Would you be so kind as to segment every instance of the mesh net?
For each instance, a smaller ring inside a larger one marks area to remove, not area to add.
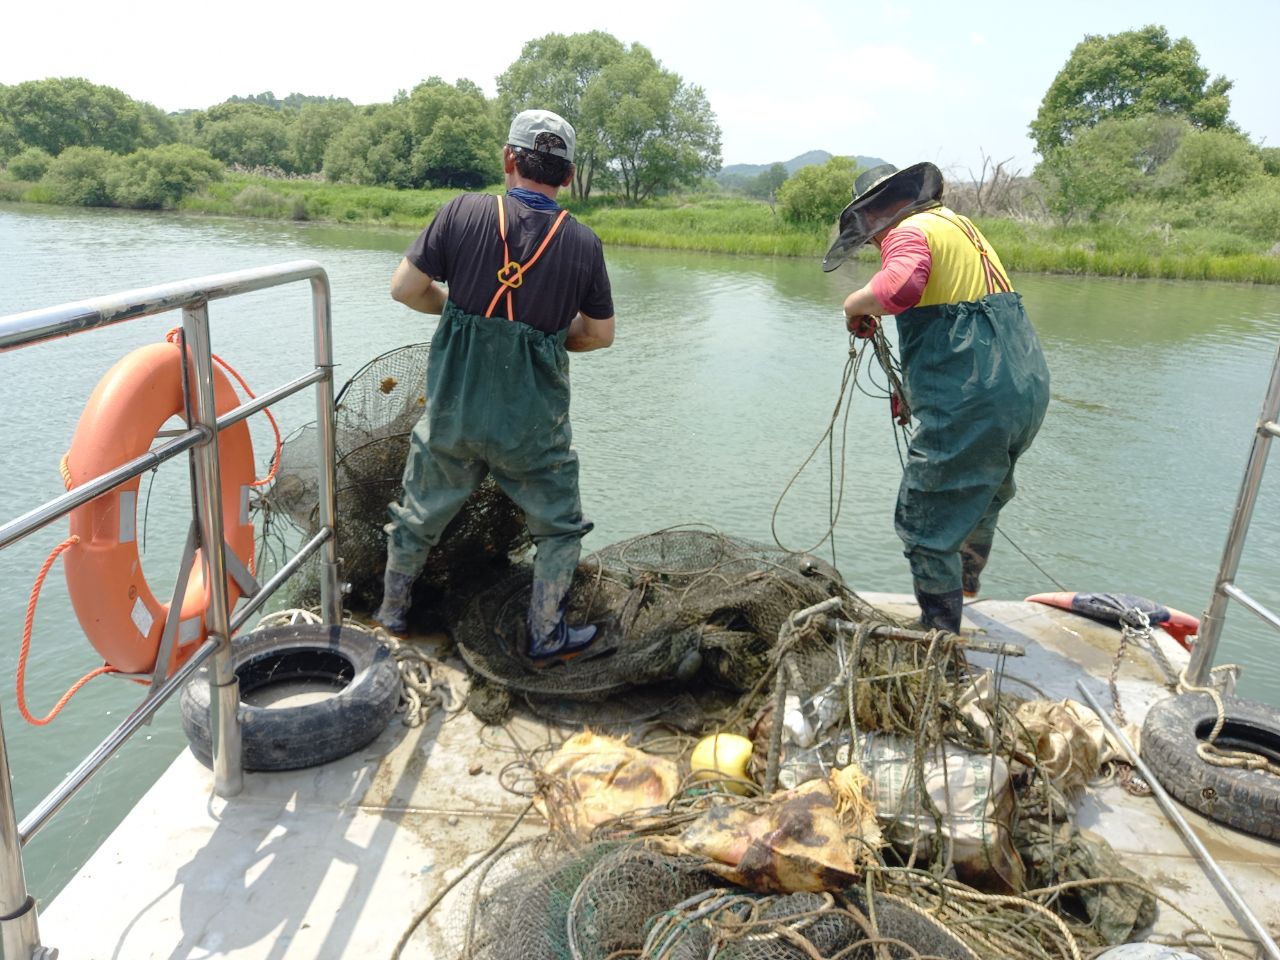
[[[375,358],[358,371],[338,392],[335,409],[337,540],[343,571],[350,588],[350,604],[357,609],[370,609],[380,601],[386,553],[387,505],[399,499],[410,434],[425,408],[424,388],[429,344],[409,344]],[[521,513],[490,477],[473,493],[431,554],[420,582],[445,598],[455,597],[459,583],[475,582],[477,568],[504,567],[509,559],[527,550],[531,542]],[[311,423],[289,437],[282,447],[277,480],[256,505],[263,513],[267,547],[284,546],[299,533],[312,537],[318,529],[319,449],[317,427]],[[293,604],[308,607],[318,600],[315,576],[298,578]]]
[[[474,598],[457,625],[456,639],[464,659],[477,674],[508,689],[531,695],[586,700],[603,698],[619,690],[670,681],[707,683],[736,692],[750,689],[764,673],[781,628],[791,613],[836,595],[849,595],[833,567],[811,556],[796,554],[704,529],[677,528],[633,538],[592,553],[580,565],[570,599],[569,621],[596,623],[600,632],[591,657],[574,660],[571,669],[536,669],[523,656],[531,574],[521,571]]]
[[[639,842],[605,842],[571,850],[541,841],[514,846],[449,906],[440,942],[470,960],[605,960],[623,955],[649,960],[711,960],[712,956],[741,960],[812,960],[816,957],[974,959],[977,955],[964,939],[903,898],[876,892],[869,909],[866,892],[856,889],[840,894],[802,892],[772,895],[752,893],[728,886],[703,870],[699,859],[658,853]]]

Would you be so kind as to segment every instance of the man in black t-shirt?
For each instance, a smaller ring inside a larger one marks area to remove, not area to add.
[[[569,627],[563,618],[583,535],[591,529],[579,506],[577,454],[570,448],[568,352],[610,347],[615,332],[612,295],[599,238],[556,204],[557,190],[572,183],[575,132],[564,119],[548,111],[528,110],[514,118],[503,154],[506,196],[467,194],[449,201],[412,245],[391,280],[392,297],[422,313],[441,314],[428,357],[426,411],[411,436],[402,503],[392,504],[383,602],[375,618],[393,633],[406,633],[411,586],[432,548],[473,489],[490,473],[523,512],[537,548],[526,652],[536,666],[573,658],[594,640],[595,627]]]

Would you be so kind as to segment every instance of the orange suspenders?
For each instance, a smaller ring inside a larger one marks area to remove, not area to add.
[[[507,320],[515,321],[512,292],[523,284],[523,275],[541,256],[569,213],[563,209],[531,258],[523,265],[511,259],[508,248],[505,210],[502,196],[496,196],[499,226],[499,232],[503,242],[505,264],[496,272],[499,285],[484,315],[490,317],[505,291]]]
[[[959,215],[954,220],[935,210],[928,211],[957,226],[965,233],[973,244],[980,256],[985,274],[989,294],[994,294],[998,288],[1002,292],[1010,292],[1012,288],[1008,280],[1001,271],[997,270],[989,255],[976,230],[967,219]]]

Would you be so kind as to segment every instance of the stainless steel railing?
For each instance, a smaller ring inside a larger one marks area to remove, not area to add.
[[[1203,686],[1209,680],[1222,630],[1229,600],[1236,600],[1274,628],[1280,631],[1280,617],[1237,586],[1235,580],[1270,448],[1272,439],[1280,434],[1280,348],[1278,348],[1245,470],[1244,477],[1229,529],[1219,570],[1208,608],[1202,616],[1198,638],[1194,646],[1188,672],[1189,682]]]
[[[3,724],[0,720],[0,959],[36,960],[49,954],[40,944],[34,899],[26,891],[21,848],[179,688],[197,668],[211,658],[211,721],[215,791],[225,797],[237,795],[244,786],[240,763],[239,694],[230,638],[307,559],[319,552],[322,617],[326,623],[341,623],[341,599],[334,532],[336,511],[334,476],[334,395],[330,290],[325,270],[315,261],[292,262],[154,286],[0,318],[0,353],[143,317],[180,309],[190,372],[190,427],[139,457],[81,485],[0,526],[0,550],[67,515],[77,507],[187,451],[193,463],[193,512],[203,550],[210,604],[206,616],[209,638],[170,678],[157,675],[143,702],[21,822],[17,823]],[[314,385],[320,450],[319,511],[321,530],[233,614],[228,604],[217,432],[288,396]],[[208,302],[304,280],[309,281],[312,293],[314,370],[218,417],[215,408]]]

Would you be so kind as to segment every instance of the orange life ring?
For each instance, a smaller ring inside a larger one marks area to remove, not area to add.
[[[72,603],[83,630],[107,663],[123,673],[153,672],[170,603],[157,601],[143,574],[137,543],[137,497],[141,478],[135,479],[75,509],[70,515],[70,532],[80,540],[65,553],[65,571]],[[180,347],[168,342],[142,347],[120,360],[96,386],[81,416],[63,470],[68,487],[78,486],[147,452],[165,421],[184,412]],[[219,443],[224,529],[227,544],[247,566],[254,550],[254,528],[250,520],[248,490],[256,475],[248,426],[243,420],[220,432]],[[207,638],[204,616],[210,602],[201,560],[198,552],[181,607],[178,641],[168,668],[171,673]],[[237,407],[239,400],[226,374],[214,367],[215,402],[219,415]],[[243,593],[228,576],[229,603],[233,604]]]

